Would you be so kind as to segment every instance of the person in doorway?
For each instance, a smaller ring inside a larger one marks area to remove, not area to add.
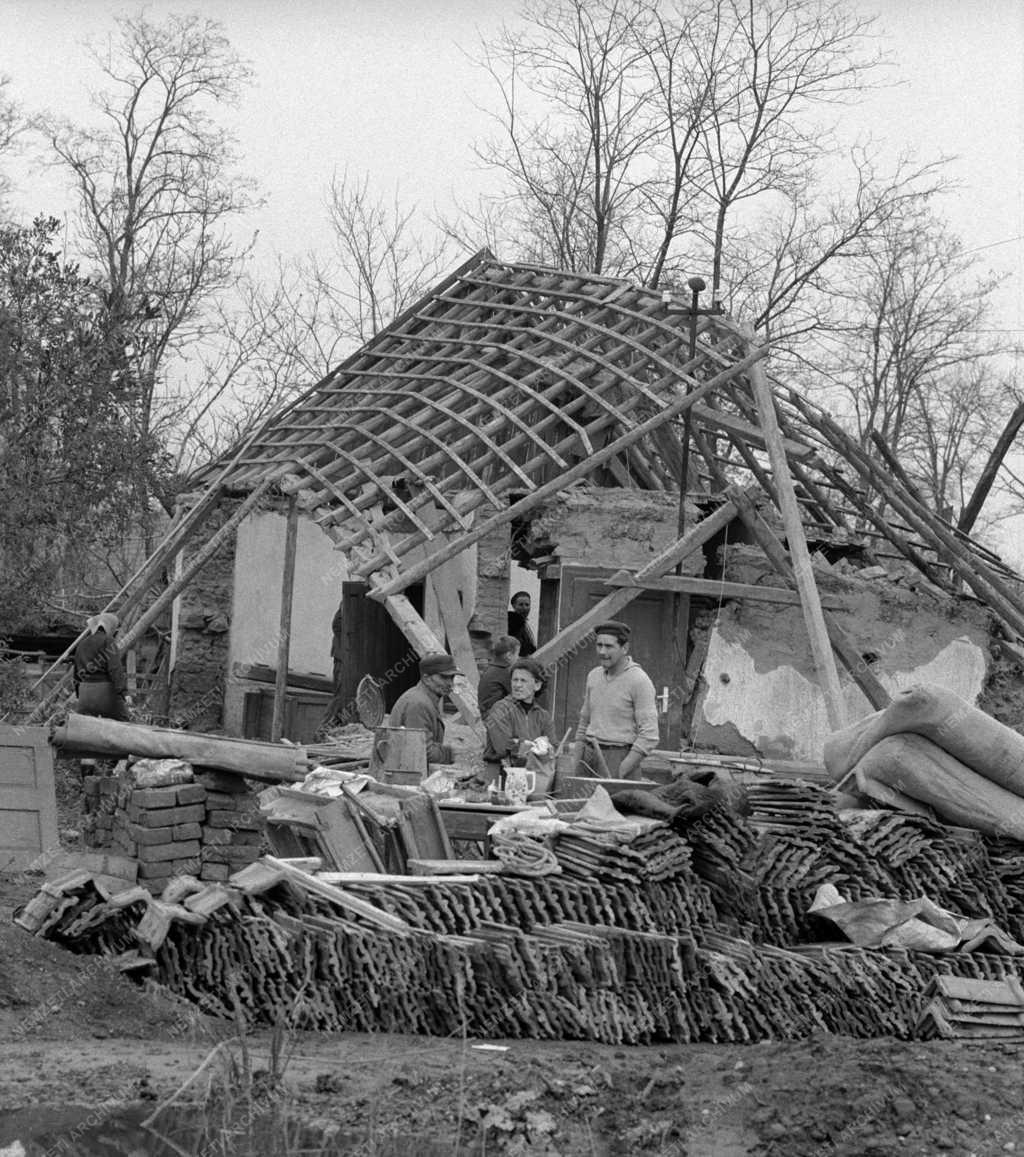
[[[74,653],[74,684],[77,697],[76,711],[82,715],[98,716],[127,721],[131,719],[127,694],[127,680],[120,656],[114,644],[114,637],[119,625],[118,617],[109,611],[87,619],[88,633],[77,646]]]
[[[452,750],[445,742],[445,728],[443,710],[444,700],[452,691],[455,676],[461,673],[449,654],[426,654],[419,661],[419,682],[400,696],[391,709],[389,720],[392,727],[417,728],[427,733],[427,762],[452,764]]]
[[[487,738],[484,755],[486,777],[489,782],[497,781],[503,759],[520,762],[520,745],[523,740],[534,740],[542,736],[551,739],[551,717],[549,712],[538,704],[537,699],[543,689],[545,681],[542,666],[531,659],[520,659],[512,664],[510,675],[510,693],[495,704],[485,719]]]
[[[528,621],[532,603],[531,597],[527,591],[518,591],[511,598],[511,608],[508,613],[508,635],[518,640],[519,644],[519,654],[521,658],[530,657],[537,649],[537,643]]]
[[[478,704],[481,717],[485,718],[495,704],[511,692],[511,668],[519,656],[520,643],[517,638],[508,635],[500,636],[493,642],[490,662],[481,675],[477,690]]]
[[[331,648],[332,670],[332,696],[316,734],[318,739],[325,739],[330,728],[350,723],[355,712],[353,703],[344,703],[345,648],[343,632],[344,628],[344,600],[339,605],[332,619],[331,626],[332,641]]]
[[[643,758],[656,747],[659,735],[655,690],[652,681],[629,654],[631,628],[622,622],[608,621],[597,626],[595,643],[599,664],[588,675],[575,738],[575,752],[600,774],[629,779],[637,770]]]

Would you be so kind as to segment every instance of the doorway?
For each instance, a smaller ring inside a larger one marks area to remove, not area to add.
[[[650,677],[655,687],[659,724],[659,748],[678,750],[683,706],[680,690],[684,685],[687,630],[689,611],[688,599],[684,596],[677,616],[674,593],[658,591],[643,591],[619,614],[611,616],[628,624],[632,630],[630,653]],[[587,675],[597,663],[592,640],[558,662],[552,695],[554,730],[558,739],[577,722]],[[558,626],[562,629],[596,605],[612,589],[604,584],[613,570],[573,566],[562,566],[558,594]],[[673,645],[677,621],[681,627],[678,647]]]
[[[343,651],[342,666],[339,684],[335,691],[336,702],[342,705],[336,716],[350,722],[357,718],[355,711],[356,688],[364,675],[371,675],[380,685],[388,712],[400,695],[418,682],[418,656],[383,604],[368,597],[370,585],[360,582],[343,582],[342,587],[341,639]],[[424,584],[414,584],[403,591],[419,615],[423,612]]]

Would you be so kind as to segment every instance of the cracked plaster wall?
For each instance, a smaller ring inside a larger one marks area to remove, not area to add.
[[[723,603],[711,634],[691,734],[693,744],[732,754],[756,755],[804,761],[818,761],[829,729],[824,698],[817,682],[800,607],[743,601]],[[971,599],[949,597],[921,584],[868,581],[824,571],[816,575],[822,598],[841,596],[845,609],[832,611],[859,651],[875,655],[871,670],[890,691],[921,682],[937,683],[980,705],[994,664],[990,651],[990,618],[986,609]],[[740,550],[726,567],[729,580],[780,586],[772,571],[751,552]],[[849,722],[873,710],[841,664],[839,671]],[[1005,721],[1017,726],[1024,721],[1024,696],[1006,704]]]

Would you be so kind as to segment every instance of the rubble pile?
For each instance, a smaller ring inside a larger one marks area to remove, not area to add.
[[[819,886],[832,883],[851,901],[880,895],[909,899],[925,895],[944,908],[976,916],[989,916],[1018,940],[1024,927],[1024,847],[1011,841],[996,842],[966,829],[952,829],[918,816],[880,810],[837,812],[828,791],[813,784],[777,780],[748,787],[749,816],[720,809],[686,833],[693,848],[693,868],[709,884],[719,916],[731,918],[750,939],[786,947],[819,938],[809,908]],[[1016,882],[1017,900],[1012,899],[1006,882]]]

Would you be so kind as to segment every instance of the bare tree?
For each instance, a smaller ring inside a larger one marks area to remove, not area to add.
[[[419,223],[417,205],[404,202],[398,189],[390,199],[374,191],[367,174],[358,179],[346,172],[334,175],[327,193],[327,210],[332,230],[332,250],[326,254],[310,254],[304,265],[305,287],[303,312],[310,335],[323,356],[321,363],[327,367],[336,363],[339,341],[354,347],[366,343],[431,287],[453,256],[447,241]]]
[[[846,417],[866,450],[873,453],[873,435],[881,437],[935,508],[951,515],[962,508],[980,472],[995,431],[1004,423],[1015,400],[999,371],[1000,358],[1009,349],[990,328],[993,295],[1002,279],[979,270],[978,261],[929,209],[919,206],[902,216],[894,216],[886,225],[876,246],[851,262],[841,297],[835,292],[830,300],[842,312],[823,333],[817,363],[833,377],[832,402]]]
[[[422,227],[415,205],[404,203],[398,191],[389,199],[373,191],[368,175],[356,179],[347,174],[335,175],[326,194],[326,207],[332,228],[331,248],[288,263],[279,260],[274,277],[240,277],[233,294],[222,296],[217,306],[216,339],[200,346],[200,371],[184,384],[172,440],[177,471],[186,471],[202,457],[214,457],[279,408],[333,370],[346,356],[375,336],[430,288],[453,258],[452,246],[432,229]]]
[[[171,16],[160,24],[142,15],[117,19],[117,36],[91,53],[107,84],[91,98],[98,123],[85,127],[49,115],[38,119],[56,163],[68,171],[78,201],[77,244],[102,285],[111,336],[131,332],[132,341],[123,343],[126,370],[137,378],[139,400],[133,418],[140,445],[166,432],[160,392],[172,355],[202,336],[210,323],[209,305],[232,281],[240,251],[229,230],[251,203],[251,185],[236,173],[232,135],[213,120],[217,106],[233,102],[251,75],[215,22],[195,16]],[[145,487],[169,504],[165,480],[150,476]]]
[[[19,136],[25,131],[26,123],[21,106],[12,96],[10,77],[0,75],[0,158],[14,151]],[[0,167],[0,221],[5,215],[5,203],[11,187],[10,177]]]
[[[762,330],[793,304],[832,259],[846,255],[911,195],[916,180],[931,188],[934,174],[904,162],[891,175],[879,176],[863,153],[853,156],[856,195],[821,201],[821,161],[835,162],[836,145],[825,113],[865,89],[882,60],[870,46],[870,21],[829,0],[681,0],[671,5],[658,0],[541,0],[525,4],[523,24],[484,45],[483,66],[496,82],[498,135],[477,151],[505,182],[471,216],[479,234],[497,235],[503,249],[560,267],[628,276],[652,287],[684,281],[688,272],[708,268],[714,293],[744,300]],[[754,264],[771,282],[754,287],[748,272]],[[745,285],[734,284],[742,267]],[[764,246],[769,233],[776,248]]]
[[[501,173],[509,185],[489,206],[503,216],[506,233],[517,239],[526,259],[595,272],[618,271],[623,257],[616,249],[622,222],[636,220],[643,181],[638,172],[656,134],[643,34],[650,10],[646,0],[566,0],[560,4],[537,0],[526,5],[524,26],[513,31],[506,28],[493,43],[485,44],[483,66],[495,81],[499,95],[498,136],[477,149],[481,160]]]

